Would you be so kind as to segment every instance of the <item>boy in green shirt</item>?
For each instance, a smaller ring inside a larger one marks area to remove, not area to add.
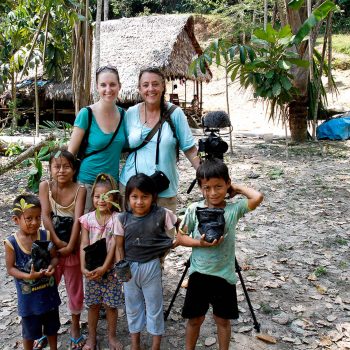
[[[204,201],[191,204],[186,211],[184,219],[181,225],[183,229],[178,235],[176,244],[191,247],[192,250],[189,281],[182,316],[189,319],[186,328],[186,350],[191,350],[195,349],[201,326],[204,320],[210,304],[213,308],[213,316],[217,326],[218,341],[220,350],[228,350],[231,336],[231,326],[230,319],[238,319],[238,310],[236,293],[235,252],[235,228],[238,221],[244,214],[256,208],[263,201],[263,194],[253,189],[240,185],[232,184],[229,175],[227,166],[220,159],[211,159],[203,162],[197,170],[196,177],[204,197]],[[224,233],[222,237],[211,242],[206,241],[205,234],[200,233],[198,227],[199,223],[196,214],[197,208],[223,208],[225,222]],[[226,203],[225,198],[228,192],[231,196],[240,194],[246,197],[234,203]]]

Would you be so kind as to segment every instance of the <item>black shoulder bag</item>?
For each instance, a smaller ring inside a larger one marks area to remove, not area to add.
[[[177,148],[178,146],[178,140],[176,136],[175,129],[170,117],[172,113],[177,107],[176,105],[172,105],[165,113],[160,120],[147,135],[146,137],[140,145],[132,149],[128,149],[129,153],[136,152],[143,147],[150,141],[157,131],[159,131],[157,139],[156,154],[156,158],[155,163],[157,167],[159,160],[159,146],[161,133],[161,129],[164,122],[167,121],[169,124],[177,141]],[[156,186],[157,193],[163,192],[165,190],[169,187],[170,182],[165,173],[159,170],[156,170],[155,173],[150,176],[154,182]],[[135,171],[137,175],[136,163],[136,159],[137,153],[135,153]]]

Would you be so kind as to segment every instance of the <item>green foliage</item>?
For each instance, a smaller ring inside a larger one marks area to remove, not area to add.
[[[315,276],[318,277],[324,276],[327,275],[327,269],[325,267],[321,266],[320,266],[316,268],[314,272]]]
[[[132,17],[140,15],[145,13],[145,7],[146,9],[146,13],[164,13],[165,8],[162,2],[158,0],[111,0],[110,3],[114,14],[117,18],[124,17]]]
[[[293,83],[294,77],[291,72],[294,67],[308,68],[309,62],[301,59],[295,48],[309,33],[311,28],[326,17],[330,11],[336,7],[331,0],[326,0],[314,10],[312,14],[301,26],[296,35],[293,34],[289,25],[283,27],[278,30],[274,29],[270,23],[265,30],[259,28],[254,30],[250,45],[231,44],[228,40],[220,39],[209,45],[204,51],[202,55],[194,60],[189,68],[190,73],[197,75],[198,71],[205,72],[206,66],[215,63],[219,66],[222,58],[227,65],[232,81],[239,77],[241,86],[245,88],[252,87],[254,91],[254,96],[265,100],[270,106],[270,119],[276,119],[281,112],[284,113],[285,107],[294,97],[298,92]],[[303,1],[291,1],[290,6],[296,7],[301,6]]]
[[[15,212],[16,211],[20,211],[22,213],[26,210],[32,207],[34,207],[34,204],[30,204],[26,203],[24,198],[21,198],[19,203],[16,203],[15,207],[11,210]]]
[[[110,195],[114,194],[115,193],[119,193],[119,191],[117,190],[111,190],[105,193],[102,193],[100,196],[100,200],[111,204],[113,206],[119,210],[120,210],[120,208],[119,204],[109,199]],[[98,207],[96,209],[96,217],[99,219],[101,216],[101,214]]]
[[[28,174],[27,179],[27,185],[28,189],[29,189],[35,193],[37,193],[39,188],[39,184],[40,184],[43,173],[43,161],[49,161],[51,153],[54,149],[61,148],[68,139],[63,138],[59,138],[59,139],[49,142],[47,146],[42,147],[38,153],[36,152],[33,158],[29,158],[22,162],[22,165],[29,167],[32,167]]]
[[[329,12],[335,9],[337,7],[336,6],[332,0],[326,0],[315,9],[309,17],[302,25],[295,36],[294,40],[293,40],[296,45],[300,44],[303,39],[308,35],[313,27],[319,22],[328,16]]]
[[[278,168],[275,168],[271,169],[268,173],[269,179],[271,180],[275,180],[281,177],[284,173],[283,169]]]
[[[7,146],[5,154],[6,156],[11,157],[21,154],[25,149],[25,147],[22,142],[15,142],[11,143]]]
[[[63,134],[60,138],[62,144],[66,143],[70,138],[70,136],[73,130],[73,126],[70,123],[62,121],[53,121],[45,120],[47,121],[43,121],[43,125],[38,126],[44,130],[58,132],[63,129]]]
[[[32,168],[29,172],[28,177],[28,181],[27,185],[29,189],[35,193],[37,193],[39,189],[39,186],[43,172],[42,160],[39,157],[38,153],[35,153],[34,158],[29,159],[29,164]]]

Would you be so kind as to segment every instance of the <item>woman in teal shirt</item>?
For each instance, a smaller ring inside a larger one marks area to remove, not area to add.
[[[115,131],[119,126],[119,129],[111,144],[104,150],[83,159],[77,179],[79,183],[83,184],[87,189],[85,212],[91,208],[91,189],[95,179],[98,174],[103,172],[112,175],[117,183],[119,180],[119,165],[121,152],[125,144],[125,133],[123,116],[124,112],[120,107],[116,106],[117,97],[121,86],[118,72],[116,68],[108,65],[99,68],[96,72],[96,80],[97,90],[100,97],[99,101],[90,106],[92,113],[92,121],[89,133],[86,154],[103,149],[111,140]],[[68,150],[75,155],[77,154],[85,133],[88,127],[89,121],[87,108],[82,108],[78,114],[74,123],[74,127],[69,144]]]
[[[195,145],[195,140],[188,125],[187,119],[182,110],[178,107],[171,113],[170,117],[176,133],[176,139],[169,123],[165,121],[161,128],[161,133],[159,138],[159,129],[147,144],[135,152],[129,154],[120,177],[120,189],[123,193],[123,188],[131,176],[137,173],[144,173],[151,176],[157,170],[163,171],[170,181],[169,187],[158,195],[158,204],[172,210],[175,214],[176,208],[176,198],[179,182],[179,178],[177,169],[176,154],[177,140],[179,147],[195,169],[199,166],[199,159],[197,156],[197,149]],[[158,68],[151,67],[140,71],[138,86],[143,102],[129,108],[126,114],[125,123],[125,129],[128,139],[128,144],[130,148],[134,148],[141,144],[147,135],[158,122],[167,109],[172,105],[165,102],[165,81],[164,76]],[[156,166],[156,157],[157,139],[159,142],[159,161]]]

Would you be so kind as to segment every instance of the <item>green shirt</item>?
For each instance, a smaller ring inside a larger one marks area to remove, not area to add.
[[[224,216],[225,220],[224,241],[219,245],[211,247],[193,247],[192,250],[190,269],[190,274],[194,272],[198,272],[203,274],[217,276],[223,278],[230,284],[235,284],[237,280],[235,269],[235,233],[237,222],[243,215],[249,211],[247,199],[242,199],[234,203],[226,203]],[[199,240],[201,236],[198,230],[198,221],[196,215],[196,207],[205,207],[203,200],[202,202],[192,203],[187,209],[183,220],[181,224],[182,227],[186,225],[188,234],[193,238]]]
[[[117,182],[119,179],[119,166],[121,151],[125,144],[125,140],[124,119],[118,132],[111,145],[106,150],[90,156],[83,160],[81,164],[77,180],[82,183],[93,184],[97,175],[103,172],[112,175]],[[86,153],[101,149],[108,144],[114,133],[115,132],[106,133],[102,131],[97,123],[94,115],[92,115],[92,122],[88,139],[88,145],[86,151]],[[86,108],[82,108],[75,119],[74,126],[86,130],[88,126],[88,111]],[[125,112],[119,107],[118,107],[120,114]]]

